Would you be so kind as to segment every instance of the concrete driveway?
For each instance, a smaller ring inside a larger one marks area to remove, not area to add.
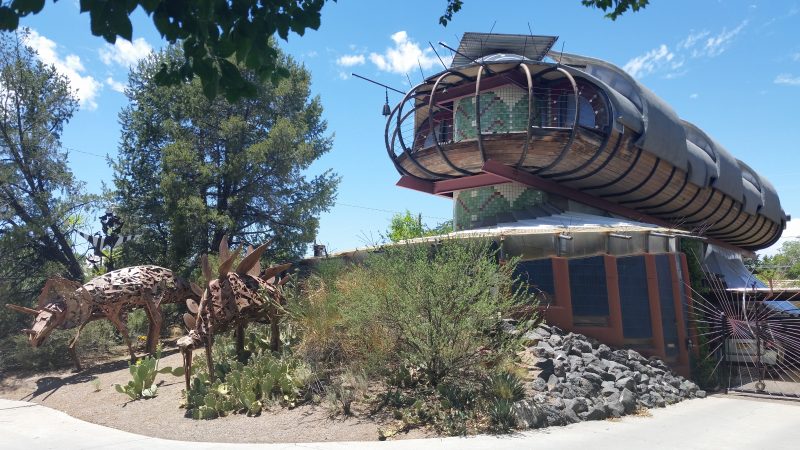
[[[116,450],[133,449],[207,449],[236,448],[350,450],[373,449],[488,449],[497,450],[526,448],[545,449],[649,449],[770,449],[800,449],[800,403],[787,401],[769,401],[730,396],[714,396],[706,399],[689,400],[666,408],[651,410],[652,417],[627,417],[622,420],[587,422],[496,437],[492,436],[393,441],[284,444],[219,444],[166,440],[137,435],[81,421],[58,411],[32,403],[0,400],[0,449],[93,449],[112,448]]]

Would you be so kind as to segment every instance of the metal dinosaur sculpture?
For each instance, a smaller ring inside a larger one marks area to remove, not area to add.
[[[91,321],[107,318],[111,321],[126,341],[131,357],[131,362],[135,362],[135,355],[124,319],[125,313],[137,308],[144,308],[149,321],[147,344],[148,353],[154,353],[163,321],[161,304],[182,302],[188,299],[199,299],[201,294],[199,287],[174,275],[171,270],[159,266],[145,265],[119,269],[97,277],[84,284],[58,277],[49,279],[38,298],[37,309],[11,304],[5,305],[11,309],[36,316],[31,329],[24,329],[33,347],[39,347],[54,329],[79,328],[67,347],[78,371],[82,369],[75,347],[83,327]]]
[[[231,329],[235,329],[237,353],[242,354],[244,345],[243,335],[246,324],[253,321],[268,322],[271,328],[271,340],[270,345],[273,350],[278,350],[281,345],[278,326],[282,313],[281,305],[286,304],[280,288],[288,279],[288,276],[277,282],[276,277],[290,268],[293,264],[283,264],[269,267],[262,273],[259,261],[269,243],[265,243],[254,250],[250,247],[247,254],[233,271],[231,270],[242,249],[241,245],[233,254],[229,253],[227,237],[223,237],[219,249],[220,264],[217,273],[213,273],[206,255],[201,258],[203,275],[206,282],[206,287],[198,304],[192,300],[187,300],[187,307],[191,313],[184,314],[184,321],[189,331],[188,335],[178,340],[177,344],[183,357],[187,393],[190,387],[192,351],[204,346],[209,369],[213,368],[212,349],[214,335]],[[213,369],[208,372],[213,380],[214,373]]]

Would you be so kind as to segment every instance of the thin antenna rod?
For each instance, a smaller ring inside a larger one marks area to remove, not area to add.
[[[447,67],[440,56],[435,48],[429,40],[429,44],[432,49],[436,55],[440,62],[443,66],[446,71]]]
[[[565,41],[562,41],[562,47],[559,59],[559,65],[561,64],[561,60],[563,56],[563,52],[565,44]]]
[[[351,75],[364,80],[383,87],[398,93],[402,95],[406,95],[406,92],[401,91],[385,84],[378,82],[355,73],[351,73]]]
[[[495,20],[487,36],[486,37],[487,41],[492,34],[492,32],[496,24],[496,20]],[[483,51],[484,41],[482,38],[480,41],[481,48],[480,46],[481,55],[483,56]]]
[[[422,81],[424,82],[426,78],[424,74],[423,69],[422,69],[420,60],[418,58],[418,66],[422,77]]]
[[[409,83],[409,86],[412,87],[414,86],[413,82],[412,82],[408,73],[406,73],[406,76]]]
[[[490,69],[485,63],[480,62],[475,59],[468,56],[452,48],[440,41],[439,40],[438,44],[450,50],[455,53],[468,59],[484,67],[490,74],[494,74],[495,72]]]
[[[527,24],[529,31],[529,36],[533,39],[534,43],[533,41],[532,43],[534,51],[535,52],[538,54],[538,49],[533,38],[532,28],[529,21]],[[527,37],[526,39],[526,45],[527,43]],[[543,59],[543,56],[542,58],[539,59]]]

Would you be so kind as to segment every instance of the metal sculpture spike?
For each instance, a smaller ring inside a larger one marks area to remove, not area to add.
[[[195,293],[190,283],[176,276],[168,269],[156,266],[134,266],[106,273],[84,284],[58,277],[49,279],[39,296],[36,309],[13,305],[5,305],[10,309],[36,316],[31,328],[22,330],[34,347],[39,347],[55,329],[79,328],[70,343],[68,349],[77,369],[82,369],[75,347],[83,327],[90,322],[104,318],[111,321],[126,341],[133,363],[135,355],[124,319],[125,314],[134,309],[145,308],[150,325],[147,342],[147,352],[154,353],[163,321],[160,304],[181,302],[187,299],[199,299],[200,295]]]
[[[194,349],[204,347],[209,368],[213,368],[212,349],[214,335],[233,328],[236,333],[237,352],[242,353],[244,344],[243,335],[246,324],[252,321],[269,322],[271,331],[271,349],[278,350],[281,344],[278,325],[282,315],[281,305],[285,304],[279,284],[266,281],[291,268],[292,264],[284,264],[268,268],[264,274],[259,275],[254,271],[259,269],[259,260],[265,251],[268,244],[264,244],[249,253],[237,266],[235,270],[231,271],[234,260],[238,257],[241,247],[232,254],[220,247],[220,257],[221,261],[217,278],[211,278],[212,270],[205,255],[201,259],[206,280],[206,286],[199,304],[186,304],[192,312],[184,315],[184,321],[189,331],[188,335],[178,340],[178,345],[183,356],[187,391],[190,385],[192,354]],[[222,243],[228,244],[227,237],[223,237]],[[210,374],[213,379],[213,369]]]

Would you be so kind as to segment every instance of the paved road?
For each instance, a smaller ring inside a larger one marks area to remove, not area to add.
[[[800,448],[800,402],[765,401],[731,396],[720,396],[699,400],[690,400],[667,408],[652,410],[652,417],[629,417],[619,421],[588,422],[498,437],[488,436],[381,442],[354,442],[287,444],[227,444],[174,441],[141,436],[77,420],[61,412],[35,404],[0,399],[0,449],[93,449],[112,448],[116,450],[135,449],[195,450],[228,448],[237,449],[264,448],[271,450],[295,449],[343,450],[384,449],[388,450],[407,449],[485,449],[498,450],[528,448],[543,449],[614,449],[681,449],[765,449],[772,450]]]

